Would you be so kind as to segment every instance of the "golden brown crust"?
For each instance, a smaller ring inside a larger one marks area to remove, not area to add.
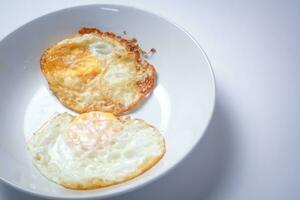
[[[111,99],[102,97],[101,102],[97,100],[88,105],[79,105],[77,95],[75,94],[82,92],[83,84],[75,90],[73,89],[71,90],[64,85],[62,80],[57,80],[53,72],[53,67],[49,67],[48,65],[50,54],[51,49],[55,46],[46,49],[40,60],[41,69],[48,82],[50,88],[56,97],[60,100],[63,105],[76,112],[81,113],[93,111],[97,111],[110,112],[116,115],[121,115],[131,111],[138,107],[155,88],[157,78],[157,74],[155,68],[142,57],[144,51],[140,47],[137,43],[137,40],[134,38],[130,40],[125,39],[110,32],[103,32],[98,29],[94,28],[82,28],[78,31],[79,35],[88,34],[95,34],[101,37],[105,36],[112,39],[117,41],[121,44],[125,46],[127,51],[129,52],[129,55],[133,57],[136,64],[136,70],[146,70],[151,72],[149,76],[145,80],[136,82],[136,86],[138,90],[138,99],[126,106],[122,102],[112,101]],[[99,72],[91,72],[88,76],[95,77]]]

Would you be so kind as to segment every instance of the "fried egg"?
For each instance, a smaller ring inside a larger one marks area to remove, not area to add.
[[[34,133],[28,141],[28,149],[34,164],[42,174],[50,180],[67,188],[74,189],[92,189],[104,187],[127,181],[141,174],[149,169],[157,163],[163,156],[165,152],[165,143],[163,137],[156,128],[139,119],[133,119],[129,117],[117,117],[110,113],[98,112],[90,112],[75,116],[65,113],[59,114],[50,120],[36,132]]]
[[[92,28],[82,28],[77,35],[63,40],[46,50],[42,56],[40,61],[41,69],[48,82],[50,89],[66,107],[76,112],[83,113],[85,112],[96,111],[110,112],[119,115],[132,110],[138,106],[148,95],[155,88],[156,76],[156,69],[143,58],[143,52],[137,43],[136,39],[127,40],[110,32],[105,32]]]

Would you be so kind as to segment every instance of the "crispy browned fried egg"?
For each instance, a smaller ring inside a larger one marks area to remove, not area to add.
[[[47,80],[50,88],[53,92],[64,105],[74,111],[81,113],[92,111],[99,111],[110,112],[118,115],[132,110],[137,107],[154,88],[156,79],[156,72],[153,66],[144,60],[142,56],[143,52],[134,39],[128,40],[109,32],[102,32],[96,29],[84,28],[75,36],[63,40],[46,50],[42,56],[41,61],[41,69]]]

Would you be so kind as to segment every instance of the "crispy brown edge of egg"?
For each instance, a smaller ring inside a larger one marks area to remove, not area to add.
[[[86,106],[82,109],[78,109],[72,104],[66,103],[62,98],[58,96],[57,92],[52,89],[52,84],[48,81],[48,77],[45,68],[45,63],[48,56],[48,51],[56,45],[57,43],[50,47],[45,50],[40,59],[40,64],[41,70],[45,77],[48,83],[50,89],[62,104],[71,110],[79,113],[83,113],[87,112],[94,111],[110,112],[118,116],[128,113],[138,108],[150,95],[156,86],[157,82],[157,72],[153,65],[149,63],[144,59],[142,57],[144,51],[141,48],[137,43],[136,37],[128,40],[119,36],[112,32],[104,32],[96,28],[92,28],[82,27],[78,32],[79,35],[90,34],[88,33],[96,34],[100,36],[104,36],[109,37],[118,41],[122,44],[124,44],[126,48],[129,52],[134,54],[135,60],[140,66],[145,66],[151,70],[152,75],[147,77],[146,81],[142,84],[143,83],[137,83],[137,86],[141,95],[139,99],[135,102],[128,106],[124,109],[119,110],[117,109],[105,110],[100,106]],[[70,38],[74,37],[77,35],[69,37]]]

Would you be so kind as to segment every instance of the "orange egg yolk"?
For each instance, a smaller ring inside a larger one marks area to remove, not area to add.
[[[64,135],[65,139],[69,145],[77,147],[84,151],[91,151],[100,149],[113,143],[112,135],[117,131],[113,127],[113,121],[116,119],[115,116],[109,113],[91,112],[89,113],[85,113],[80,115],[73,120],[71,125],[68,130]]]
[[[65,76],[75,76],[81,79],[82,82],[87,83],[101,73],[101,70],[99,61],[96,57],[91,54],[86,44],[64,44],[51,49],[51,56],[48,61],[48,73],[51,73],[51,71],[62,71]]]

